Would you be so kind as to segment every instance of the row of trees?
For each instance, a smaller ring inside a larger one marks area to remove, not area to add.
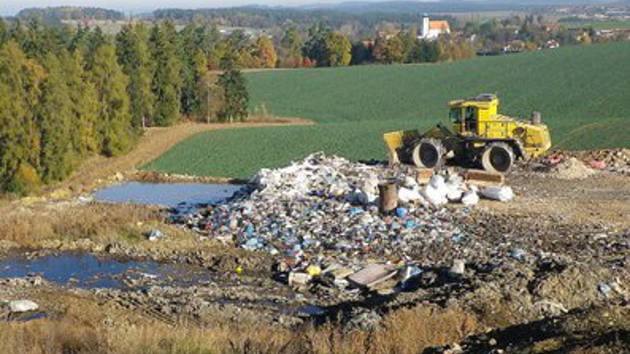
[[[149,29],[143,25],[127,25],[114,37],[106,36],[99,30],[78,29],[75,33],[31,23],[27,26],[18,25],[9,28],[0,20],[0,190],[24,195],[39,185],[65,179],[82,159],[93,154],[116,156],[129,150],[145,126],[165,126],[173,124],[185,115],[205,120],[214,119],[230,121],[247,117],[248,98],[244,80],[236,65],[236,52],[228,47],[219,61],[223,70],[219,73],[209,73],[210,47],[198,42],[205,40],[204,29],[196,29],[189,33],[178,33],[169,21]]]
[[[445,36],[436,41],[429,41],[418,39],[416,27],[412,27],[407,30],[401,31],[394,35],[381,35],[372,40],[365,40],[352,43],[349,38],[320,24],[312,27],[308,32],[307,38],[304,42],[299,32],[294,28],[289,28],[279,42],[278,67],[336,66],[355,65],[375,63],[384,64],[434,62],[469,58],[475,55],[475,50],[469,42],[464,40]]]
[[[419,63],[445,61],[456,60],[468,58],[475,56],[475,51],[468,41],[460,40],[448,36],[444,36],[434,41],[421,40],[417,38],[415,30],[413,29],[407,31],[402,31],[395,35],[388,38],[379,37],[374,41],[370,41],[366,43],[358,43],[353,46],[353,64],[376,63],[386,64],[399,63]]]

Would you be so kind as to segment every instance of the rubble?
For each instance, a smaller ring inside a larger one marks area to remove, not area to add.
[[[555,151],[546,156],[535,159],[526,163],[526,170],[529,168],[536,172],[548,173],[560,179],[582,179],[594,175],[599,172],[604,172],[628,176],[630,176],[630,149],[605,149],[601,150],[577,151]]]
[[[588,177],[596,173],[597,172],[588,167],[582,162],[574,157],[568,159],[557,164],[553,169],[554,173],[557,178],[566,179],[580,179]]]

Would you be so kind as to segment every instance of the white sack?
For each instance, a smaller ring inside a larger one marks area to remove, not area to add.
[[[476,205],[479,201],[479,197],[476,192],[471,190],[464,193],[461,199],[462,203],[467,206],[471,206]]]
[[[487,187],[480,189],[480,193],[483,197],[488,199],[501,201],[504,202],[513,199],[514,195],[512,189],[508,186],[496,187]]]
[[[398,198],[400,202],[406,203],[414,201],[421,201],[422,199],[422,195],[415,189],[411,189],[403,187],[401,187],[398,191]]]

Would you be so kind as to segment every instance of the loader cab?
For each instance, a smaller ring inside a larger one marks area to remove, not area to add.
[[[483,94],[473,98],[464,100],[457,100],[449,102],[449,117],[453,125],[454,131],[462,135],[483,135],[487,127],[489,122],[493,120],[497,114],[498,106],[498,98],[492,94]]]

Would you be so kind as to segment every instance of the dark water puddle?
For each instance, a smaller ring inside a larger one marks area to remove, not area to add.
[[[305,305],[297,308],[294,312],[297,316],[302,317],[316,317],[323,316],[327,314],[327,310],[326,309],[319,306],[313,305]]]
[[[129,203],[147,205],[161,205],[170,207],[174,207],[181,203],[194,204],[214,204],[219,203],[233,196],[235,192],[241,189],[242,185],[216,184],[190,183],[154,183],[126,182],[126,183],[109,186],[99,190],[94,193],[95,200],[99,201],[117,203]]]
[[[169,264],[162,264],[152,261],[119,260],[110,258],[98,257],[93,254],[65,252],[28,259],[23,255],[10,256],[0,260],[0,278],[7,278],[24,277],[30,275],[38,275],[53,283],[89,289],[98,288],[109,288],[126,289],[154,285],[191,286],[190,285],[207,283],[211,281],[210,271],[202,268],[187,265]]]
[[[24,322],[36,320],[46,318],[49,316],[46,312],[36,311],[34,312],[19,313],[13,314],[9,314],[5,320],[9,322]]]

